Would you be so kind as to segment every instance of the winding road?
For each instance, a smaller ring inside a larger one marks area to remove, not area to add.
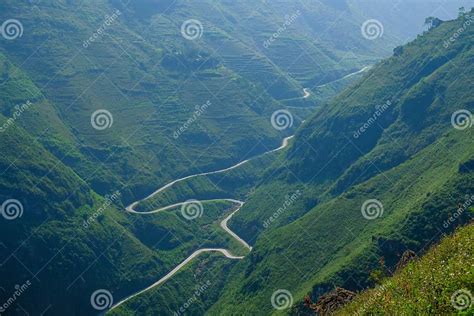
[[[133,298],[138,296],[151,289],[164,283],[178,272],[192,260],[198,256],[203,253],[212,252],[217,252],[221,253],[225,256],[230,259],[237,259],[239,260],[245,258],[242,256],[236,256],[232,255],[229,251],[225,249],[215,248],[205,248],[196,251],[190,256],[177,266],[165,276],[153,284],[146,288],[136,293],[129,296],[112,306],[109,311],[114,309],[118,307]]]
[[[210,172],[201,173],[184,177],[173,181],[160,188],[145,198],[135,202],[126,207],[126,211],[130,213],[143,215],[154,214],[179,207],[184,205],[189,202],[184,202],[178,203],[147,212],[139,212],[134,209],[138,204],[152,198],[161,192],[171,187],[177,183],[196,177],[221,173],[232,170],[241,166],[250,161],[271,153],[279,151],[287,147],[290,140],[295,136],[291,136],[283,139],[281,146],[275,149],[266,152],[260,155],[240,162],[228,168]],[[244,258],[244,256],[236,256],[232,254],[228,250],[220,248],[204,248],[196,251],[163,277],[148,287],[125,298],[112,306],[109,310],[110,311],[120,306],[130,300],[138,296],[151,289],[163,284],[178,272],[195,258],[204,253],[211,253],[215,252],[223,254],[226,258],[234,260],[240,260]],[[204,203],[209,202],[225,201],[234,203],[238,205],[238,208],[220,222],[220,227],[246,248],[251,251],[252,247],[229,228],[228,223],[232,218],[242,207],[245,203],[241,201],[233,199],[213,199],[211,200],[200,200]]]
[[[343,77],[332,81],[322,85],[316,86],[316,88],[319,88],[324,87],[336,82],[349,78],[353,76],[367,71],[371,69],[373,67],[371,66],[366,66],[361,69],[355,72],[348,74]]]
[[[138,212],[134,210],[135,206],[142,202],[143,202],[152,198],[161,192],[167,189],[180,182],[196,177],[209,175],[223,173],[237,168],[247,163],[252,160],[271,153],[282,150],[288,146],[289,142],[294,136],[290,136],[283,139],[281,146],[275,149],[271,150],[253,158],[247,159],[240,162],[228,168],[210,172],[206,172],[187,176],[173,181],[169,183],[158,189],[144,199],[137,201],[126,207],[126,210],[129,212],[139,214],[149,214],[174,208],[175,207],[183,205],[185,202],[172,205],[150,212]]]

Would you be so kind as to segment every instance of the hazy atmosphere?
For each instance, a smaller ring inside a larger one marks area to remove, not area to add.
[[[153,315],[293,315],[474,315],[474,0],[10,0],[0,0],[0,315],[85,315],[130,316]]]

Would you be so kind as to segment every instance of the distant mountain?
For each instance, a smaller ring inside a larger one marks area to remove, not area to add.
[[[361,34],[363,19],[349,2],[279,1],[266,2],[166,0],[117,1],[113,0],[52,1],[2,1],[0,5],[0,150],[0,203],[3,209],[0,218],[0,296],[6,302],[19,284],[29,286],[6,312],[13,314],[90,315],[99,312],[90,301],[96,291],[107,291],[116,300],[144,288],[175,267],[198,247],[234,247],[233,240],[214,225],[232,207],[222,202],[209,206],[204,217],[194,222],[184,221],[179,212],[165,212],[144,217],[124,213],[125,206],[150,194],[158,187],[180,176],[223,168],[280,145],[282,137],[290,135],[317,105],[322,106],[328,98],[346,87],[352,80],[337,80],[381,59],[403,41],[387,35],[370,41]],[[289,243],[291,232],[303,219],[283,227],[304,214],[315,216],[325,197],[329,201],[350,189],[353,182],[371,181],[375,174],[363,157],[372,157],[382,170],[390,170],[442,139],[448,114],[456,107],[471,108],[469,96],[456,99],[458,85],[449,86],[446,80],[460,77],[459,69],[443,63],[444,57],[457,61],[464,70],[470,70],[469,43],[459,39],[436,56],[430,41],[421,54],[418,47],[429,35],[406,47],[401,56],[378,65],[365,80],[319,110],[305,123],[288,155],[288,168],[271,168],[264,174],[268,159],[251,166],[256,170],[233,176],[246,187],[238,193],[244,197],[255,183],[263,182],[234,224],[238,233],[254,242],[260,235],[256,228],[278,204],[262,193],[267,190],[275,196],[296,186],[292,176],[300,176],[311,189],[296,213],[281,216],[271,233]],[[269,287],[240,283],[269,275],[264,266],[277,252],[260,238],[252,255],[229,272],[229,285],[222,283],[214,295],[216,301],[224,288],[220,311],[226,312],[228,302],[236,296],[229,287],[254,294],[255,300],[265,298]],[[340,119],[346,131],[356,129],[373,107],[386,99],[394,104],[379,121],[388,131],[373,130],[354,142],[362,152],[351,151],[318,180],[307,178],[343,141],[336,131]],[[435,106],[443,97],[453,101],[449,109],[421,108],[413,113],[428,120],[418,127],[407,115],[429,91],[436,91]],[[270,118],[275,111],[286,108],[296,104],[293,128],[280,132],[272,126]],[[446,146],[462,152],[465,166],[470,166],[468,141],[459,134],[448,134]],[[303,99],[303,88],[316,88],[329,82],[331,89],[314,98]],[[454,31],[453,21],[432,32],[440,39]],[[462,185],[453,169],[458,164],[444,161],[441,169]],[[322,157],[310,152],[309,145],[323,147]],[[313,279],[299,289],[306,292],[316,281],[317,273]],[[334,188],[317,181],[338,179]],[[390,136],[400,141],[401,145],[385,145]],[[351,112],[350,104],[361,106],[358,115]],[[222,193],[234,189],[223,180]],[[421,128],[420,136],[414,137],[413,128]],[[388,157],[379,152],[388,146]],[[256,310],[253,297],[248,308]],[[423,153],[429,162],[433,159],[429,153]],[[322,127],[324,138],[315,130]],[[447,70],[447,79],[438,78]],[[403,29],[405,20],[395,25]],[[358,168],[368,168],[361,176]],[[431,110],[440,112],[439,116],[431,115]]]
[[[378,64],[362,79],[346,90],[326,106],[320,108],[298,131],[288,153],[267,170],[265,179],[233,221],[233,227],[244,239],[253,241],[254,249],[248,257],[234,268],[221,297],[209,310],[209,314],[269,314],[275,311],[270,303],[271,295],[280,288],[290,292],[296,304],[301,303],[308,292],[314,302],[321,295],[338,286],[351,290],[359,290],[371,284],[370,272],[377,269],[382,258],[389,269],[393,268],[406,249],[421,251],[460,224],[472,219],[472,213],[462,211],[451,221],[452,214],[464,205],[469,205],[474,186],[471,167],[474,156],[472,118],[469,113],[474,113],[474,95],[471,88],[474,33],[468,26],[469,16],[444,23],[397,50],[396,55]],[[288,197],[299,190],[301,197],[289,203]]]

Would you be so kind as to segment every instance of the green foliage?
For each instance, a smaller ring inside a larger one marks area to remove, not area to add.
[[[146,216],[124,213],[124,206],[147,195],[157,187],[177,177],[225,167],[278,146],[284,135],[270,126],[271,113],[287,105],[309,105],[301,100],[302,88],[330,84],[315,90],[313,101],[323,104],[353,80],[333,81],[387,54],[394,43],[389,37],[374,43],[361,39],[357,10],[342,3],[303,1],[305,19],[300,19],[267,50],[261,46],[280,26],[286,14],[299,8],[294,4],[256,2],[254,8],[244,1],[179,1],[138,0],[125,7],[122,0],[22,2],[9,0],[0,2],[0,22],[14,17],[22,21],[25,31],[20,39],[2,42],[0,49],[0,125],[9,127],[0,134],[0,203],[11,198],[19,199],[25,209],[22,217],[14,221],[1,220],[0,278],[6,291],[30,279],[34,285],[18,300],[24,310],[57,315],[92,315],[90,296],[97,289],[108,289],[117,300],[150,285],[200,247],[223,247],[243,256],[247,251],[217,225],[231,209],[227,202],[206,204],[203,217],[195,221],[184,221],[178,209]],[[444,124],[454,108],[472,108],[472,94],[466,94],[468,83],[452,85],[463,71],[472,72],[471,30],[441,53],[432,48],[459,26],[448,22],[404,49],[403,59],[392,57],[306,121],[288,155],[268,155],[230,173],[191,180],[140,206],[145,209],[188,198],[249,197],[249,201],[232,223],[239,234],[257,246],[243,262],[228,262],[214,256],[201,257],[170,282],[123,307],[116,313],[159,313],[156,306],[166,306],[165,311],[175,311],[181,300],[169,300],[180,294],[189,298],[193,286],[215,274],[215,285],[189,313],[272,313],[269,303],[262,307],[275,287],[288,286],[298,300],[315,285],[340,283],[352,272],[362,284],[368,283],[364,267],[374,267],[374,261],[363,256],[385,251],[367,241],[392,237],[398,244],[421,246],[452,210],[444,195],[460,196],[471,183],[472,138],[470,133],[451,135]],[[378,122],[384,129],[372,129],[333,162],[330,158],[345,145],[344,141],[373,112],[373,106],[389,99],[395,104]],[[365,223],[356,210],[367,194],[378,194],[388,206],[387,217],[378,223]],[[199,18],[205,26],[205,37],[194,42],[182,38],[179,28],[185,17]],[[109,110],[115,122],[110,128],[99,132],[91,126],[91,115],[100,108]],[[176,137],[176,133],[195,114],[196,105],[211,104],[195,123]],[[97,40],[87,42],[118,8],[122,13]],[[460,155],[436,158],[437,142]],[[288,207],[273,216],[296,190],[304,193]],[[14,113],[18,106],[29,101],[33,104],[19,116]],[[295,128],[309,111],[297,109]],[[111,202],[104,195],[119,191],[120,198]],[[334,26],[334,20],[345,10],[352,10]],[[274,219],[267,230],[261,228],[270,216]],[[195,273],[203,262],[209,269]],[[393,227],[397,225],[404,227],[397,236]],[[436,222],[427,221],[436,210]],[[298,265],[296,269],[287,262],[288,257]],[[11,313],[21,314],[20,309],[12,306]],[[331,25],[334,31],[320,34]],[[387,184],[385,176],[396,182]]]
[[[458,229],[454,235],[444,238],[441,243],[428,251],[420,260],[411,263],[401,271],[397,272],[393,277],[385,279],[379,287],[361,293],[351,304],[339,311],[336,315],[377,315],[381,314],[404,315],[472,315],[474,307],[465,305],[462,312],[458,312],[453,305],[452,297],[458,291],[462,290],[472,292],[474,288],[474,278],[472,274],[474,232],[474,226],[472,225]],[[469,299],[469,294],[464,294],[467,300],[464,304],[472,304],[472,295]]]
[[[204,254],[195,259],[187,266],[166,283],[158,287],[154,288],[131,300],[125,304],[110,312],[106,315],[142,315],[148,313],[155,315],[184,315],[203,315],[207,309],[209,309],[213,302],[217,300],[220,293],[225,284],[227,275],[236,262],[215,254]]]
[[[294,296],[296,308],[291,311],[296,314],[306,294],[310,293],[313,299],[337,286],[355,290],[371,285],[370,272],[379,269],[379,257],[384,257],[388,269],[393,269],[403,251],[409,249],[421,251],[441,237],[440,231],[448,234],[458,225],[470,220],[473,216],[465,211],[453,221],[449,220],[459,203],[463,203],[474,187],[471,168],[466,167],[474,155],[473,128],[462,131],[455,130],[451,124],[451,114],[461,108],[473,112],[474,96],[468,80],[461,79],[464,73],[472,70],[472,29],[468,29],[447,49],[440,49],[444,39],[458,30],[462,20],[444,23],[404,47],[402,56],[392,57],[375,66],[362,80],[346,90],[327,106],[319,109],[300,129],[281,166],[266,171],[273,176],[264,181],[250,198],[232,224],[235,231],[249,240],[255,240],[254,251],[234,269],[219,301],[209,310],[209,314],[269,314],[275,312],[268,302],[275,289],[282,288],[289,290]],[[275,224],[266,229],[262,225],[284,202],[284,197],[298,187],[304,194],[288,211],[281,214]],[[376,198],[385,206],[383,216],[374,220],[366,220],[361,213],[361,207],[365,200]],[[364,131],[359,130],[384,103],[389,105]],[[235,306],[236,301],[246,303]]]

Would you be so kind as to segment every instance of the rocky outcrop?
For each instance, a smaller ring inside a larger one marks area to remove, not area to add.
[[[416,259],[417,257],[416,253],[415,252],[411,250],[408,250],[404,252],[396,266],[396,271],[398,271],[404,267],[410,262]]]
[[[320,297],[315,304],[312,303],[310,298],[308,297],[305,298],[305,305],[314,311],[317,315],[329,315],[333,314],[336,310],[340,308],[354,299],[357,294],[351,291],[338,287],[333,291]]]

